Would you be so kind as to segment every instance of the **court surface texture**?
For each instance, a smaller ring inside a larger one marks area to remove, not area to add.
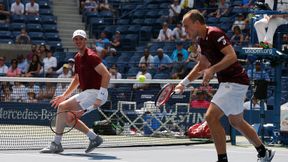
[[[90,162],[94,161],[105,162],[170,162],[215,162],[217,158],[213,143],[208,144],[184,145],[174,146],[164,146],[142,147],[129,147],[107,148],[97,148],[92,152],[88,154],[84,154],[84,149],[66,149],[63,153],[59,154],[40,154],[38,150],[18,150],[0,151],[0,161],[3,162]],[[235,146],[232,146],[228,143],[227,145],[229,162],[257,162],[256,150],[247,142],[241,142]],[[288,147],[278,147],[274,146],[269,148],[273,148],[276,152],[275,156],[272,162],[287,162],[288,156]]]

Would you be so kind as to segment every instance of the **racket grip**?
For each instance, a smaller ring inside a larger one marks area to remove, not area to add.
[[[96,109],[94,106],[95,105],[92,105],[86,109],[84,109],[84,114],[81,116],[83,116],[88,113]]]
[[[175,89],[173,93],[176,94],[180,94],[181,91],[179,89]]]

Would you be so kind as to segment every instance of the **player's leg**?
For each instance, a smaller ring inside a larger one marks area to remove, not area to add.
[[[206,118],[205,118],[208,124],[209,128],[211,132],[212,138],[213,138],[216,149],[218,156],[218,162],[226,162],[228,161],[226,151],[226,138],[225,131],[220,122],[220,118],[222,117],[224,113],[223,112],[216,104],[212,103],[211,103],[206,113]]]
[[[75,128],[86,134],[90,141],[89,145],[85,151],[87,153],[92,151],[97,147],[102,144],[103,140],[100,136],[94,133],[92,129],[91,131],[83,122],[79,120],[79,122],[77,123]],[[82,109],[86,109],[95,103],[98,94],[98,90],[87,90],[83,92],[82,92],[77,96],[75,98],[76,100],[79,104]],[[102,100],[102,106],[106,101],[105,99],[103,102]]]
[[[55,134],[54,139],[48,147],[44,148],[39,152],[44,153],[58,153],[63,152],[63,148],[61,144],[62,138],[62,134]],[[57,112],[61,112],[69,110],[71,111],[75,111],[80,110],[80,106],[79,104],[74,97],[72,97],[62,102],[58,107]],[[60,113],[56,118],[56,122],[55,126],[56,128],[56,132],[63,132],[67,123],[67,117],[68,117],[66,113]],[[74,121],[69,121],[72,122]],[[69,126],[69,123],[68,124]]]
[[[259,43],[264,41],[264,40],[266,33],[266,29],[268,24],[268,20],[267,18],[263,18],[259,20],[254,23],[254,25],[257,35],[258,41]]]
[[[243,113],[240,114],[236,115],[229,115],[228,119],[229,119],[230,124],[236,129],[249,140],[250,143],[253,144],[256,149],[258,153],[258,157],[261,162],[270,162],[272,159],[275,153],[275,151],[269,150],[266,148],[265,147],[261,141],[253,127],[243,119]]]

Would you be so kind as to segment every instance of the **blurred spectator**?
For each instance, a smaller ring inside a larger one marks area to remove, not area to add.
[[[0,57],[0,76],[5,76],[8,70],[8,67],[9,66],[5,65],[5,57],[1,56]]]
[[[144,75],[146,78],[147,79],[152,79],[152,75],[148,72],[147,71],[147,64],[143,63],[140,65],[140,71],[137,73],[136,78],[137,79],[138,79],[140,75]],[[147,84],[143,83],[137,83],[133,84],[133,89],[138,90],[143,90],[149,88],[149,84],[145,83]]]
[[[265,16],[261,19],[255,22],[254,25],[257,34],[259,45],[265,48],[272,48],[273,46],[273,38],[276,30],[280,25],[288,23],[288,14],[282,14],[280,15],[274,15],[270,16],[264,15]],[[277,11],[288,11],[288,1],[286,0],[280,1],[278,0],[277,7]],[[272,2],[274,4],[272,1],[270,5],[268,6],[273,8]],[[266,29],[267,27],[267,31]]]
[[[100,38],[95,40],[95,48],[99,55],[100,54],[101,54],[104,49],[108,46],[109,48],[110,44],[110,41],[107,37],[107,36],[106,32],[103,31],[102,33],[101,31]]]
[[[24,84],[19,82],[14,82],[14,85],[12,87],[12,93],[11,95],[12,101],[17,102],[22,102],[26,100],[27,99],[26,88]]]
[[[22,0],[16,0],[15,2],[11,4],[11,10],[10,10],[13,15],[23,15],[24,13],[24,4],[20,1]]]
[[[26,102],[29,103],[37,103],[38,101],[36,97],[36,93],[32,90],[31,90],[27,92],[27,98]]]
[[[152,69],[154,66],[154,58],[150,53],[149,49],[147,48],[145,48],[144,51],[143,55],[145,55],[140,58],[139,65],[138,65],[140,68],[141,64],[145,63],[146,64],[147,64],[148,69]]]
[[[68,59],[68,61],[69,73],[68,71],[69,75],[74,76],[75,68],[74,64],[75,66],[75,59],[73,58],[72,58]],[[57,74],[59,74],[63,73],[63,69],[64,67],[63,66],[57,70],[56,73]]]
[[[177,55],[178,58],[177,61],[174,62],[172,67],[171,78],[174,79],[183,79],[185,76],[185,62],[183,58],[183,55],[180,51]]]
[[[55,70],[56,67],[57,69],[57,61],[56,56],[55,58],[50,50],[48,50],[47,53],[47,58],[46,56],[43,60],[44,67],[43,70],[45,70],[40,72],[44,72],[47,76],[50,76],[50,74],[53,74]]]
[[[18,64],[18,68],[20,69],[22,74],[26,73],[29,65],[27,60],[24,56],[23,54],[19,54],[17,57]]]
[[[26,15],[39,15],[39,7],[38,3],[35,2],[35,0],[29,0],[31,1],[25,4],[25,9]]]
[[[206,93],[206,100],[209,101],[211,100],[213,96],[216,91],[212,86],[208,85],[209,86],[200,86],[197,88],[196,88],[194,92],[199,90],[200,91],[205,91]]]
[[[110,76],[111,74],[111,79],[122,79],[122,74],[118,72],[118,69],[116,64],[114,64],[109,68]],[[114,84],[110,83],[108,87],[109,88],[115,88],[116,86],[116,84]]]
[[[38,98],[39,102],[40,100],[45,102],[46,101],[50,101],[54,96],[56,87],[55,86],[52,82],[45,82],[45,85],[42,87],[41,87]]]
[[[238,46],[242,47],[242,43],[244,40],[244,35],[243,35],[241,30],[239,26],[235,26],[233,29],[233,34],[231,38],[231,42],[234,47],[237,46]]]
[[[10,21],[10,15],[9,11],[6,10],[4,4],[0,3],[0,22],[3,23],[9,23]]]
[[[47,55],[48,48],[47,48],[45,44],[41,44],[38,49],[37,51],[37,55],[38,55],[41,62],[43,61],[43,60]]]
[[[36,94],[36,98],[37,98],[40,92],[40,87],[36,84],[34,83],[36,82],[28,82],[28,84],[26,88],[26,92],[29,93],[27,92],[32,91]]]
[[[212,14],[210,13],[215,13],[217,11],[218,7],[217,0],[208,0],[208,5],[206,9],[201,12],[202,14],[206,16]]]
[[[72,77],[69,64],[63,64],[62,69],[63,69],[62,72],[58,77],[59,78],[71,78]]]
[[[33,55],[38,55],[38,51],[37,46],[36,44],[32,44],[31,46],[31,50],[27,55],[27,59],[30,63],[32,60]]]
[[[3,86],[1,96],[1,102],[11,102],[12,100],[12,96],[11,98],[12,91],[9,86]]]
[[[270,79],[269,75],[262,67],[261,62],[256,62],[255,65],[255,67],[253,71],[252,71],[251,67],[250,69],[248,69],[247,73],[249,78],[252,80],[263,80],[270,81]],[[253,76],[252,74],[253,72]]]
[[[16,59],[12,59],[11,61],[11,65],[8,70],[6,74],[6,76],[11,77],[17,77],[21,76],[21,71],[18,67],[18,61]]]
[[[181,22],[177,23],[177,24],[175,28],[174,28],[172,32],[173,32],[173,36],[175,40],[178,40],[183,41],[187,40],[188,36],[187,38],[187,33],[185,31],[184,27],[183,27]]]
[[[31,63],[30,63],[27,71],[24,76],[28,77],[32,77],[39,76],[41,68],[41,63],[38,55],[33,55]]]
[[[26,31],[26,29],[22,28],[24,29],[21,29],[20,33],[17,37],[16,35],[16,44],[30,44],[31,42],[31,40],[29,36]]]
[[[97,12],[97,4],[95,0],[86,0],[83,5],[84,5],[84,12]]]
[[[169,4],[169,15],[168,20],[169,24],[175,23],[180,21],[179,15],[181,11],[181,7],[179,3],[179,0],[173,0],[173,2],[170,6]]]
[[[192,62],[197,62],[200,57],[201,52],[201,48],[200,47],[197,43],[193,42],[195,43],[191,43],[191,44],[187,51],[188,51],[189,55],[187,60],[185,61],[187,62],[194,61]]]
[[[157,49],[157,54],[158,55],[154,56],[154,66],[157,68],[158,72],[165,71],[165,70],[169,70],[172,64],[171,65],[172,61],[168,55],[166,53],[165,55],[162,48],[158,48],[160,49]]]
[[[218,9],[214,12],[210,13],[209,16],[216,16],[214,17],[219,18],[223,16],[228,16],[229,12],[229,9],[230,5],[228,3],[227,4],[225,0],[220,0],[218,4]]]
[[[162,28],[159,32],[159,34],[157,40],[160,41],[170,41],[174,40],[173,35],[173,34],[172,30],[168,28],[168,25],[165,21],[162,25]]]
[[[114,48],[110,48],[109,51],[108,55],[110,55],[108,56],[118,57],[118,54],[116,49]]]
[[[201,90],[198,89],[194,90],[193,94],[196,96],[194,100],[193,98],[192,101],[190,103],[190,108],[197,108],[195,109],[203,108],[207,109],[209,107],[210,103],[206,98],[207,98],[207,92],[205,90]]]
[[[239,26],[239,28],[243,31],[246,27],[248,24],[247,20],[245,20],[245,16],[241,13],[239,13],[236,18],[236,19],[233,24],[231,30],[232,28],[232,32],[235,26]]]
[[[173,52],[171,56],[171,58],[172,62],[176,62],[180,61],[178,59],[179,52],[180,53],[182,54],[182,58],[180,58],[184,61],[188,59],[188,55],[189,55],[187,50],[183,48],[183,42],[179,42],[181,41],[177,42],[176,43],[176,48]]]
[[[99,12],[106,10],[111,10],[111,8],[108,2],[108,0],[96,0],[97,6],[98,13]]]
[[[181,10],[180,15],[182,15],[178,18],[182,19],[183,15],[184,15],[190,10],[194,8],[194,0],[181,0],[180,4]]]
[[[120,50],[121,48],[121,33],[118,31],[116,31],[112,38],[112,41],[110,41],[111,47],[117,49],[115,50]]]
[[[254,96],[253,95],[252,99],[245,102],[244,103],[243,105],[246,110],[260,110],[261,106],[260,105],[260,100],[258,99]],[[264,101],[264,110],[267,110],[267,105]],[[252,105],[251,103],[252,101]]]
[[[65,83],[61,82],[63,83],[58,83],[56,88],[55,91],[54,97],[62,95],[66,90],[69,85],[70,84]]]

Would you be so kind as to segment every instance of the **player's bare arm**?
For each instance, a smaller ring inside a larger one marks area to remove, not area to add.
[[[101,93],[106,93],[110,80],[110,76],[111,77],[109,72],[103,63],[98,64],[95,68],[95,72],[96,71],[102,76],[101,87],[99,91],[100,91],[99,93],[99,97],[97,99],[94,104],[94,107],[98,107],[100,106],[102,101],[101,98]]]

